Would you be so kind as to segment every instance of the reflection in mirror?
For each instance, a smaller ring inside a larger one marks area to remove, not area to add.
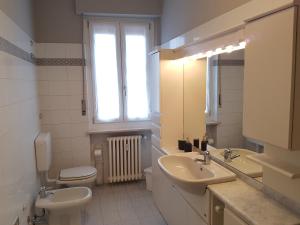
[[[219,149],[211,153],[214,157],[249,176],[257,178],[262,176],[262,167],[247,158],[247,155],[256,154],[263,152],[263,145],[257,141],[249,139],[243,136],[242,132],[243,114],[243,90],[244,68],[244,50],[240,50],[231,53],[227,53],[213,56],[208,59],[207,70],[206,95],[206,127],[207,135],[210,140],[210,144],[214,147]]]

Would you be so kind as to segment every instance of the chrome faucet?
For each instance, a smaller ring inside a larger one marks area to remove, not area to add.
[[[210,161],[211,159],[209,151],[204,151],[200,152],[201,153],[199,154],[204,156],[204,159],[196,158],[193,160],[201,162],[205,165],[211,164],[210,163]]]
[[[231,162],[232,160],[232,149],[228,148],[225,148],[224,151],[224,161],[227,162]]]
[[[39,194],[41,199],[42,198],[47,198],[47,196],[52,195],[55,193],[51,192],[48,191],[53,189],[50,187],[47,188],[46,186],[41,186],[40,189]]]

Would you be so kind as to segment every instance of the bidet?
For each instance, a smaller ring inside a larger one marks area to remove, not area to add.
[[[91,200],[92,196],[92,192],[89,188],[85,187],[74,187],[70,188],[51,190],[51,192],[46,191],[44,199],[39,195],[36,201],[35,206],[39,208],[47,210],[49,214],[49,225],[82,225],[82,220],[81,215],[84,210],[84,206]]]

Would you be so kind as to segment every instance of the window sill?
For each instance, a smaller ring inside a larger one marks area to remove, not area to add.
[[[135,122],[117,123],[97,124],[90,124],[90,129],[88,130],[88,134],[93,135],[91,134],[110,133],[134,132],[151,130],[151,121],[141,121],[139,122]]]

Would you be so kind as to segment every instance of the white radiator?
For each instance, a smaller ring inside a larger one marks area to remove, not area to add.
[[[109,182],[113,183],[126,181],[137,180],[142,178],[141,164],[141,136],[132,136],[112,137],[108,138],[109,148]]]

